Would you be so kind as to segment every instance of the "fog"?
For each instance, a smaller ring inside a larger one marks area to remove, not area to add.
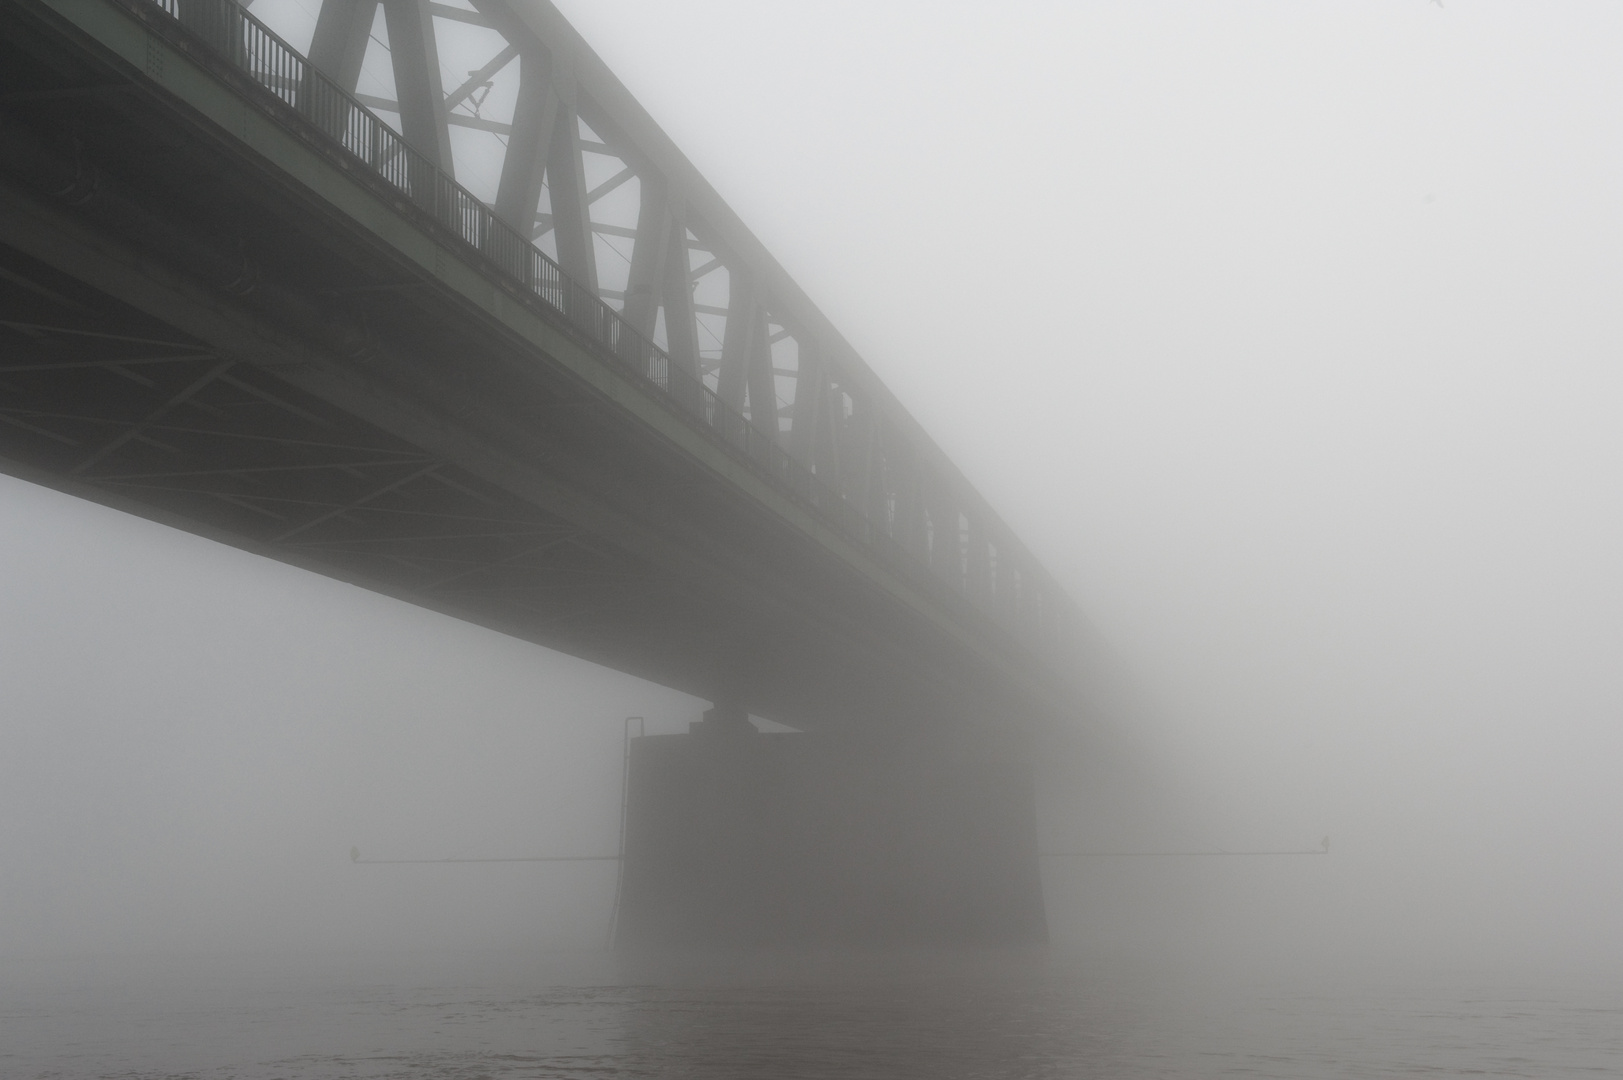
[[[1623,307],[1623,8],[1604,2],[1121,3],[558,0],[565,14],[1070,592],[1107,648],[1106,679],[1045,777],[1043,841],[1051,850],[1295,850],[1332,838],[1328,857],[1048,860],[1045,885],[1053,938],[1067,948],[1194,956],[1562,966],[1623,961],[1623,875],[1613,828],[1623,816]],[[355,867],[348,858],[611,854],[617,839],[622,718],[679,731],[706,703],[406,605],[9,479],[0,479],[0,725],[0,955],[598,946],[607,929],[612,863]]]

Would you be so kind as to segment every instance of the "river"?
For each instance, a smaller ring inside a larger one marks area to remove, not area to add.
[[[376,957],[101,958],[8,962],[0,976],[0,1075],[10,1078],[265,1080],[689,1077],[706,1080],[820,1078],[1093,1078],[1126,1080],[1218,1078],[1530,1077],[1623,1077],[1623,978],[1459,970],[1278,973],[1036,953],[631,963],[599,953],[446,958]]]

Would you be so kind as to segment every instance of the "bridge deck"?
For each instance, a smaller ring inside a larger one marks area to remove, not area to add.
[[[146,0],[0,1],[0,177],[0,452],[7,470],[709,697],[731,696],[755,712],[801,726],[991,716],[1069,706],[1069,687],[1050,650],[1065,621],[1055,592],[1040,606],[1033,569],[1021,580],[1005,567],[1001,596],[983,567],[979,594],[966,571],[973,558],[910,547],[892,511],[877,521],[844,476],[800,455],[683,368],[555,266],[492,244],[500,223],[449,182],[372,132],[370,160],[301,111],[285,87],[314,78],[301,68],[277,81]]]

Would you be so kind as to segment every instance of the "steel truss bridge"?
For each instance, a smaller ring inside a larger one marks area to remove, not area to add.
[[[588,46],[546,0],[326,0],[298,49],[265,24],[278,10],[220,0],[0,0],[0,469],[802,728],[965,722],[1000,727],[1073,709],[1076,615],[1051,577]]]

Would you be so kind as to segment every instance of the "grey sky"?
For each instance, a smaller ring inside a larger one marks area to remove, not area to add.
[[[559,0],[564,12],[1050,568],[1134,669],[1149,705],[1134,713],[1131,754],[1179,795],[1141,837],[1245,847],[1338,843],[1331,861],[1254,868],[1063,868],[1049,882],[1057,930],[1093,941],[1166,937],[1444,949],[1573,956],[1622,940],[1623,882],[1612,831],[1623,810],[1622,426],[1623,8],[1597,2],[962,3]],[[6,755],[0,782],[0,897],[12,913],[0,950],[120,939],[114,910],[153,928],[154,942],[186,941],[199,920],[224,939],[438,932],[481,916],[493,939],[524,925],[558,877],[437,879],[412,897],[358,880],[340,856],[351,842],[436,852],[610,842],[619,716],[643,711],[676,725],[698,704],[468,627],[8,481],[0,485]],[[591,890],[568,893],[558,935],[592,924]],[[321,898],[348,922],[285,914],[296,894]],[[1112,841],[1103,811],[1077,834]]]

